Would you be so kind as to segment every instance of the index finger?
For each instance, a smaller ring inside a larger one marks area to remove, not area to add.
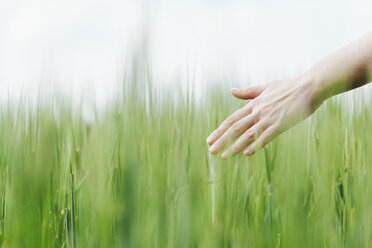
[[[211,145],[225,133],[233,124],[241,119],[252,111],[250,106],[252,105],[248,104],[247,105],[240,109],[236,111],[232,114],[224,121],[222,123],[219,127],[208,136],[207,141],[208,144]]]

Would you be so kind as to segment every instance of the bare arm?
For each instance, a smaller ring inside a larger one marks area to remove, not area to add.
[[[335,95],[361,86],[368,83],[371,79],[372,65],[372,30],[364,36],[326,57],[304,73],[296,77],[268,83],[264,85],[242,89],[232,89],[231,93],[236,97],[242,99],[254,99],[231,115],[207,138],[207,143],[211,145],[210,152],[216,154],[225,149],[221,157],[226,158],[233,156],[242,151],[246,155],[251,155],[264,146],[281,133],[309,116],[328,98]]]
[[[372,30],[362,37],[358,39],[328,56],[313,66],[307,73],[312,79],[317,100],[321,102],[334,95],[365,85],[371,80],[372,58]]]

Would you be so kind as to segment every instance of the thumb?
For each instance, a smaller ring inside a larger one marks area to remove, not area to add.
[[[245,88],[246,89],[236,88],[232,88],[231,90],[231,94],[236,97],[240,99],[253,99],[260,95],[263,91],[265,89],[264,85],[258,85],[260,86],[256,86]]]

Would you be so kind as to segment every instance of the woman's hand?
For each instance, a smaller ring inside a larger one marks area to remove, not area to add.
[[[324,100],[332,96],[361,86],[366,84],[372,80],[372,30],[357,40],[331,54],[316,64],[305,73],[300,76],[293,78],[269,83],[262,86],[251,87],[246,89],[232,89],[231,92],[235,97],[242,99],[253,99],[251,102],[231,115],[207,138],[207,142],[211,145],[210,150],[211,154],[216,154],[223,150],[232,144],[222,155],[223,159],[233,156],[243,150],[245,155],[251,155],[264,146],[282,132],[306,118],[315,111]]]
[[[247,89],[232,89],[231,92],[234,96],[240,99],[253,99],[248,104],[231,115],[207,138],[207,143],[211,145],[209,150],[212,154],[216,154],[225,149],[221,158],[229,158],[244,150],[243,154],[248,156],[253,154],[272,140],[281,133],[306,118],[315,111],[320,104],[315,101],[311,80],[302,75],[298,77],[272,82],[264,85],[246,88]]]

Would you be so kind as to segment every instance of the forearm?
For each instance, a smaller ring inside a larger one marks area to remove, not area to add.
[[[321,60],[306,72],[303,75],[310,80],[313,88],[315,104],[318,105],[328,98],[334,95],[356,88],[368,83],[371,79],[372,71],[372,30],[362,37]]]

